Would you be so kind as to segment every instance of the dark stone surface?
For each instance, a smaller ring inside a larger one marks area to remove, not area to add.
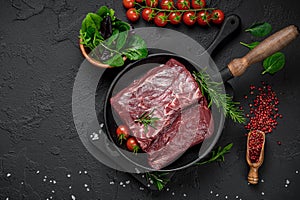
[[[226,154],[226,161],[220,164],[214,163],[204,166],[188,168],[177,173],[172,179],[167,189],[161,192],[140,189],[143,185],[130,175],[106,167],[93,158],[82,145],[74,127],[71,108],[72,87],[76,73],[83,59],[78,46],[78,31],[82,20],[86,13],[93,11],[104,4],[115,9],[118,17],[125,20],[125,13],[120,0],[109,1],[51,0],[40,1],[36,0],[2,0],[0,10],[0,155],[0,199],[26,199],[30,200],[51,198],[56,199],[71,199],[73,194],[76,199],[223,199],[227,196],[231,199],[264,199],[296,199],[299,194],[300,175],[295,172],[300,170],[300,123],[300,81],[298,77],[300,64],[299,55],[300,44],[298,39],[283,51],[286,55],[287,60],[285,68],[274,76],[261,76],[261,64],[256,64],[249,69],[246,75],[231,81],[235,91],[236,100],[241,101],[242,106],[246,106],[242,96],[247,93],[249,84],[259,84],[263,79],[272,85],[280,100],[279,110],[284,116],[276,130],[267,136],[265,163],[260,170],[260,177],[265,181],[256,186],[248,186],[246,180],[248,169],[245,160],[245,131],[242,125],[228,123],[218,144],[223,146],[230,142],[235,144],[230,154]],[[224,10],[227,15],[233,13],[238,14],[242,20],[242,30],[256,21],[270,21],[275,31],[291,23],[300,26],[299,2],[294,0],[281,1],[277,0],[252,1],[238,0],[216,1],[209,2],[210,7],[218,7]],[[240,45],[239,41],[250,42],[256,39],[241,31],[239,35],[226,44],[215,56],[216,64],[222,66],[234,58],[244,55],[248,50]],[[199,27],[189,28],[182,24],[178,27],[167,26],[187,34],[207,48],[219,30],[214,26],[205,30]],[[140,20],[134,27],[154,26]],[[291,183],[285,188],[287,178]],[[120,182],[125,183],[126,187],[121,186]],[[278,146],[277,141],[283,143]]]

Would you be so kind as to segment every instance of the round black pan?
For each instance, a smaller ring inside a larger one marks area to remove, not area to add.
[[[143,160],[130,152],[126,151],[124,147],[119,146],[115,135],[115,131],[117,127],[121,122],[116,115],[110,105],[109,100],[113,95],[130,84],[135,79],[137,79],[152,68],[165,63],[171,58],[173,58],[185,65],[190,72],[197,71],[201,69],[192,61],[182,56],[168,53],[159,53],[155,54],[150,54],[147,58],[128,64],[123,70],[116,74],[116,76],[110,85],[105,101],[104,114],[104,119],[106,130],[110,139],[113,141],[116,146],[122,148],[117,148],[123,156],[131,162],[140,167],[142,167],[148,170],[152,170],[147,163],[147,156],[145,155]],[[242,75],[251,64],[261,61],[265,58],[280,50],[287,45],[298,36],[299,33],[297,27],[293,26],[289,26],[266,39],[258,46],[244,57],[240,59],[235,59],[227,65],[229,66],[221,70],[221,76],[224,81],[226,81],[233,77]],[[215,131],[214,135],[201,144],[189,149],[187,152],[178,159],[163,169],[163,171],[175,171],[189,166],[203,158],[210,152],[220,137],[223,127],[224,117],[221,113],[217,114],[212,113],[215,122]],[[208,49],[209,53],[213,52],[217,46],[233,32],[238,29],[240,22],[239,18],[236,16],[229,16],[225,22],[219,34],[216,39]],[[213,79],[214,74],[209,74]]]

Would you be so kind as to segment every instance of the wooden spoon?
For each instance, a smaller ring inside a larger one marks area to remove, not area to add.
[[[262,164],[264,160],[264,155],[265,137],[265,133],[261,131],[257,130],[253,131],[250,131],[248,135],[247,142],[247,146],[246,159],[248,164],[250,168],[248,175],[248,182],[251,184],[257,184],[259,180],[258,170],[259,168]],[[249,142],[251,134],[253,134],[254,133],[258,133],[262,135],[263,139],[263,141],[259,157],[258,161],[254,163],[252,162],[251,162],[249,150]]]

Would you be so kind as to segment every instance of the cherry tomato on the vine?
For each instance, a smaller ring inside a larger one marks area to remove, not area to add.
[[[142,12],[142,17],[144,20],[149,22],[153,20],[155,16],[155,14],[154,10],[153,10],[150,8],[145,8]]]
[[[118,126],[118,127],[116,131],[117,136],[120,143],[121,145],[122,143],[122,141],[127,139],[130,135],[130,133],[129,128],[125,125],[122,125]]]
[[[191,3],[192,7],[195,9],[200,9],[205,7],[206,5],[206,0],[192,0]]]
[[[223,23],[225,17],[223,11],[222,11],[219,9],[212,11],[211,15],[211,19],[214,24],[219,24]]]
[[[173,10],[174,8],[174,1],[172,0],[162,0],[160,4],[160,7],[165,10]]]
[[[191,11],[188,11],[184,13],[183,16],[183,21],[186,25],[191,26],[195,24],[197,19],[195,12]]]
[[[155,8],[156,7],[158,6],[159,2],[159,0],[146,0],[145,3],[146,1],[146,6]]]
[[[178,9],[181,10],[188,10],[190,7],[190,1],[188,0],[177,0],[177,4],[176,4]]]
[[[145,1],[143,0],[135,0],[137,4],[138,3],[143,3]]]
[[[127,9],[133,8],[135,4],[135,0],[123,0],[123,6]]]
[[[180,23],[182,18],[182,14],[179,12],[171,12],[168,18],[171,24],[172,24],[176,25]]]
[[[136,153],[138,152],[140,148],[137,141],[134,137],[130,137],[127,141],[126,143],[127,149],[135,153]]]
[[[160,12],[155,16],[154,21],[154,22],[157,26],[162,27],[166,26],[168,22],[168,18],[166,14],[164,12]]]
[[[198,11],[197,18],[197,23],[201,26],[206,26],[210,23],[211,17],[210,13],[209,13],[206,11],[200,11],[199,13]]]
[[[129,20],[133,22],[137,21],[138,20],[139,20],[140,15],[136,9],[134,8],[130,8],[126,13],[126,15],[128,19]]]

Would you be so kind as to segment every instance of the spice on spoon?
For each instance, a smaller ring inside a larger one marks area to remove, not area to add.
[[[259,168],[262,164],[264,160],[264,155],[265,137],[265,133],[261,131],[257,130],[252,130],[254,131],[249,132],[248,136],[247,145],[246,159],[248,164],[250,168],[248,175],[248,182],[251,184],[257,184],[259,180],[258,170]]]

